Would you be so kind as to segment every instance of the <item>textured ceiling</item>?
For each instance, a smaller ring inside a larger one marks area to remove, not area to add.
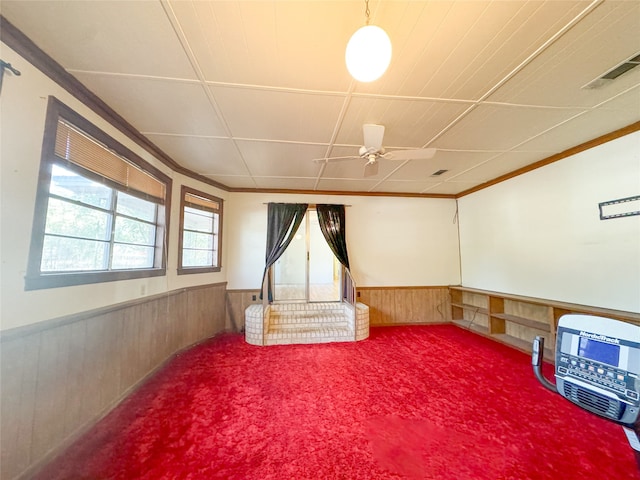
[[[640,120],[640,66],[596,89],[583,87],[615,67],[640,53],[640,1],[370,1],[371,22],[385,29],[392,40],[393,56],[388,71],[378,80],[369,84],[355,82],[347,72],[343,54],[350,36],[365,23],[365,1],[17,1],[1,0],[1,14],[146,137],[182,166],[231,188],[438,194],[454,195]],[[363,178],[365,159],[325,163],[313,159],[357,154],[362,142],[363,123],[385,124],[384,146],[387,150],[430,147],[438,149],[432,159],[400,161],[380,160],[377,176]],[[440,169],[448,171],[439,177],[430,176]]]

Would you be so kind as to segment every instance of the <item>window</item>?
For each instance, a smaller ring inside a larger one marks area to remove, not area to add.
[[[165,259],[168,206],[171,179],[153,167],[54,98],[50,97],[46,121],[32,238],[26,281],[26,289],[46,288],[163,275],[166,271]]]
[[[223,200],[199,191],[183,186],[181,190],[181,219],[178,274],[199,273],[220,271],[220,239],[222,215],[222,206]]]

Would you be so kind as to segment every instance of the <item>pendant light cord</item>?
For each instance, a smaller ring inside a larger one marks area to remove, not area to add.
[[[370,17],[369,0],[365,0],[366,9],[365,10],[366,21],[366,25],[369,25]]]

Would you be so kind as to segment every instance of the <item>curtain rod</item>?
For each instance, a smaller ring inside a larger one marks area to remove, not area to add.
[[[270,203],[287,203],[285,202],[266,202],[261,203],[264,205],[268,205]],[[342,205],[345,207],[351,207],[352,205],[334,204],[322,204],[325,205]],[[309,207],[314,207],[318,204],[312,203],[308,204]]]

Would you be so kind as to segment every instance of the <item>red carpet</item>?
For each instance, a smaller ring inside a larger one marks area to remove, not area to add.
[[[620,427],[590,414],[543,388],[533,376],[529,356],[453,326],[373,328],[371,338],[359,343],[266,347],[249,346],[238,334],[224,334],[179,356],[174,361],[118,407],[70,449],[38,475],[37,479],[368,479],[518,479],[616,479],[640,479],[631,449]]]

